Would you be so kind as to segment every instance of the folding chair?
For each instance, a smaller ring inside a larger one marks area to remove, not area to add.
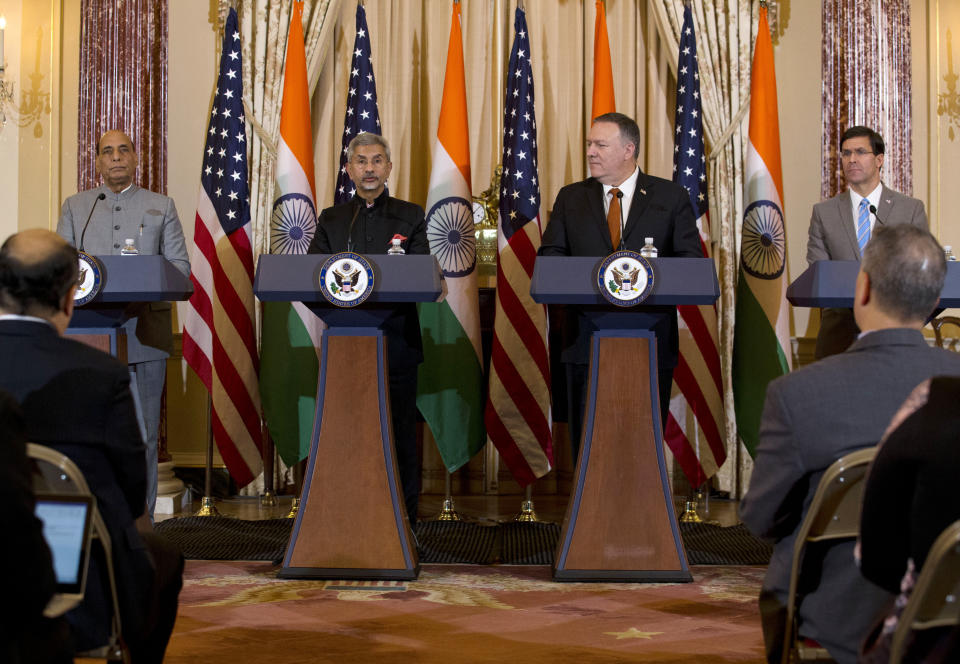
[[[900,664],[909,644],[909,636],[915,630],[922,630],[939,627],[960,625],[960,521],[956,521],[945,529],[931,547],[909,599],[899,620],[891,642],[891,664]]]
[[[782,662],[788,664],[793,661],[812,661],[833,662],[826,648],[809,646],[799,637],[797,629],[797,590],[804,551],[808,543],[832,540],[856,538],[859,533],[860,517],[864,480],[868,466],[876,454],[876,447],[871,447],[855,451],[837,460],[825,471],[795,540],[787,605],[787,617]]]
[[[47,447],[33,443],[27,443],[27,455],[35,461],[35,466],[39,473],[39,483],[43,486],[40,490],[52,493],[92,495],[84,476],[71,459],[57,451]],[[129,654],[121,639],[121,622],[116,582],[113,565],[111,537],[97,508],[94,496],[93,521],[93,538],[99,540],[103,550],[112,603],[110,636],[106,645],[91,652],[77,653],[77,657],[86,658],[105,659],[109,661],[129,662]]]
[[[935,338],[935,345],[940,348],[946,348],[949,350],[960,351],[960,341],[955,337],[952,343],[946,346],[942,329],[944,326],[951,325],[960,328],[960,318],[952,316],[939,316],[931,320],[930,324],[933,329]]]

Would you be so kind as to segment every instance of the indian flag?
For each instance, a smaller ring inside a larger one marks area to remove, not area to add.
[[[595,7],[596,14],[595,23],[594,48],[594,75],[592,97],[591,119],[607,113],[615,112],[615,97],[609,41],[606,22],[605,6],[603,0],[595,0]]]
[[[733,357],[733,385],[739,434],[750,454],[754,455],[758,442],[760,421],[767,385],[773,379],[790,371],[789,308],[786,298],[787,279],[785,274],[786,250],[776,85],[773,52],[768,26],[766,8],[762,6],[752,68],[748,155],[746,160],[745,209],[742,226],[741,255],[737,293],[735,335]]]
[[[419,370],[417,405],[432,431],[445,465],[451,473],[464,464],[484,445],[483,404],[483,385],[474,227],[472,209],[468,123],[459,3],[454,3],[440,115],[427,200],[427,232],[431,253],[436,256],[445,278],[448,294],[443,302],[421,304],[418,308],[424,348],[424,361]]]
[[[263,303],[260,388],[265,420],[281,458],[290,466],[308,455],[316,408],[317,379],[319,366],[318,353],[322,322],[300,302],[294,303]],[[271,253],[302,254],[307,252],[316,228],[316,215],[311,122],[302,25],[302,0],[294,2],[287,45],[276,172],[277,195],[271,220]]]

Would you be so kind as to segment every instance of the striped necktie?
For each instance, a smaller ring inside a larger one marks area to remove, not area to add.
[[[857,238],[861,256],[866,245],[870,239],[871,232],[870,225],[870,217],[869,202],[865,197],[859,204],[857,228]]]

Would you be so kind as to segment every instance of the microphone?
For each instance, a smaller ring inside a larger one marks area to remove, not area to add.
[[[98,202],[106,198],[105,193],[101,192],[95,200],[93,204],[86,220],[83,228],[79,245],[79,251],[84,251],[84,241],[85,233],[92,217],[93,212]]]
[[[877,209],[874,205],[870,204],[869,209],[870,213],[874,215],[877,224],[884,225],[883,219],[882,221],[877,214]]]
[[[619,245],[618,250],[623,250],[624,246],[624,236],[625,226],[623,214],[622,200],[623,198],[623,192],[618,190],[616,195],[618,200],[618,204],[620,220],[620,230],[621,232]]]
[[[363,204],[362,200],[358,196],[355,200],[356,203],[354,212],[348,227],[347,248],[347,252],[352,252],[352,229]]]

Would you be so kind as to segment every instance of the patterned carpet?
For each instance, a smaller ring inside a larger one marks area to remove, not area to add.
[[[421,521],[414,526],[421,563],[551,565],[561,528],[555,523],[526,523],[510,522],[493,525],[464,522]],[[157,530],[178,544],[188,559],[207,560],[226,560],[279,561],[284,554],[292,524],[292,519],[248,521],[223,517],[181,517],[157,523]],[[679,524],[690,565],[746,565],[767,564],[771,551],[769,544],[756,539],[742,526],[724,527],[706,524]]]
[[[385,662],[439,664],[486,662],[518,662],[526,664],[649,662],[672,664],[762,662],[764,658],[756,600],[764,570],[759,567],[694,567],[694,584],[658,584],[552,583],[548,566],[501,566],[425,565],[417,582],[290,581],[276,579],[276,568],[269,563],[188,561],[176,627],[165,660],[168,664],[263,662],[290,664],[321,662]]]

